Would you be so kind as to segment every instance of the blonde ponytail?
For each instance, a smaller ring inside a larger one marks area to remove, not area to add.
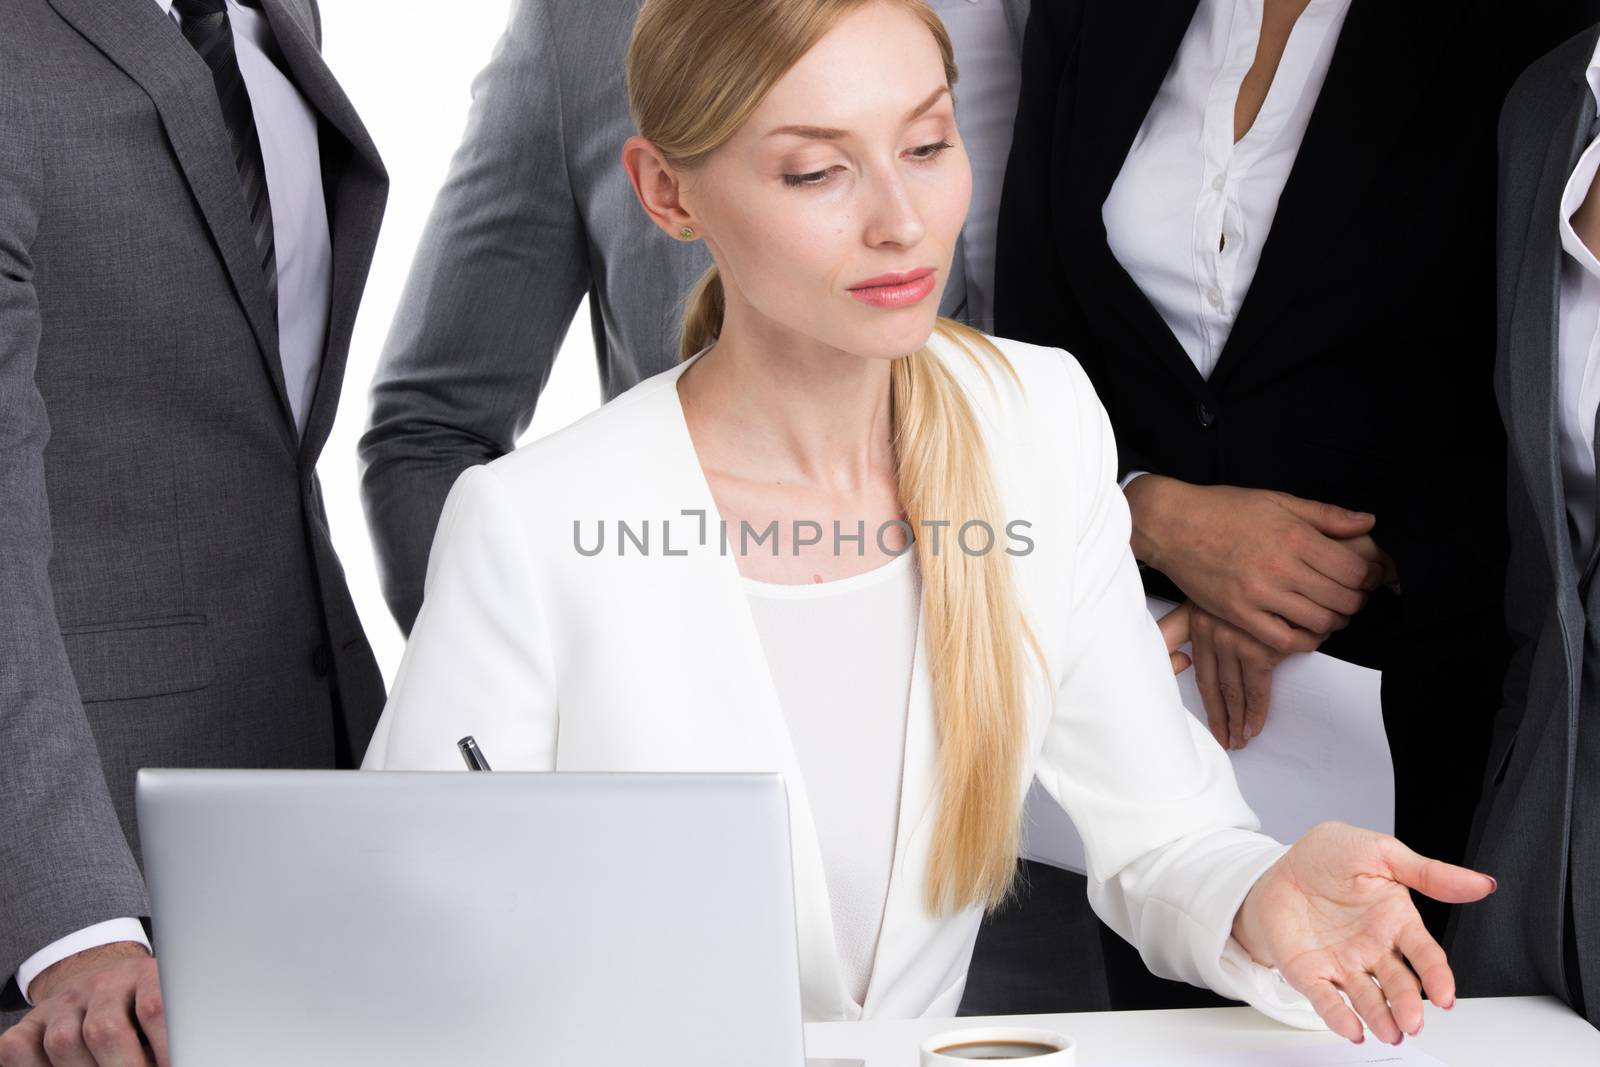
[[[997,547],[975,556],[948,542],[935,556],[932,537],[918,537],[916,547],[923,588],[923,612],[939,741],[940,822],[930,862],[924,901],[935,915],[979,904],[992,908],[1004,901],[1012,884],[1020,842],[1019,813],[1027,732],[1024,645],[1044,667],[1044,655],[1024,617],[1007,555]],[[923,530],[923,520],[950,520],[952,533],[966,520],[984,520],[996,532],[1006,528],[981,432],[963,387],[935,353],[926,347],[896,361],[890,373],[899,495],[912,529]],[[951,320],[940,319],[935,331],[986,372],[985,359],[993,359],[1015,378],[1015,369],[984,334]]]
[[[686,360],[715,341],[720,334],[725,310],[724,290],[716,267],[712,266],[706,270],[696,282],[685,302],[680,340],[679,360]]]

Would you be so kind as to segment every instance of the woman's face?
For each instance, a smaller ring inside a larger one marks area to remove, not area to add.
[[[970,197],[971,176],[937,42],[923,23],[896,3],[876,3],[847,16],[784,75],[735,137],[684,178],[680,197],[718,265],[729,305],[728,318],[781,341],[804,337],[862,357],[891,359],[919,349],[930,336]]]

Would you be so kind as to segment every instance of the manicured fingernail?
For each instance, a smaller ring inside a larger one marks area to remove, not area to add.
[[[1494,893],[1498,888],[1498,881],[1493,876],[1489,876],[1491,883],[1491,887],[1490,894]]]

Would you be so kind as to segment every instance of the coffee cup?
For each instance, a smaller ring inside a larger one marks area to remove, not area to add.
[[[1050,1030],[1003,1026],[964,1029],[946,1032],[927,1039],[921,1047],[921,1067],[959,1067],[977,1062],[1015,1061],[1027,1067],[1072,1067],[1076,1061],[1075,1045],[1068,1037]]]

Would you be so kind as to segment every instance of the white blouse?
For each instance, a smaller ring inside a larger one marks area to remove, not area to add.
[[[1110,249],[1177,337],[1203,378],[1210,378],[1256,271],[1281,197],[1322,87],[1351,0],[1312,0],[1296,23],[1258,117],[1240,142],[1233,142],[1235,109],[1241,83],[1253,64],[1261,32],[1264,0],[1201,0],[1184,39],[1101,210]]]
[[[864,1002],[885,910],[898,825],[908,706],[920,612],[920,585],[913,552],[908,551],[888,563],[849,578],[809,585],[772,584],[741,576],[812,807],[821,852],[842,976],[857,1006]]]

